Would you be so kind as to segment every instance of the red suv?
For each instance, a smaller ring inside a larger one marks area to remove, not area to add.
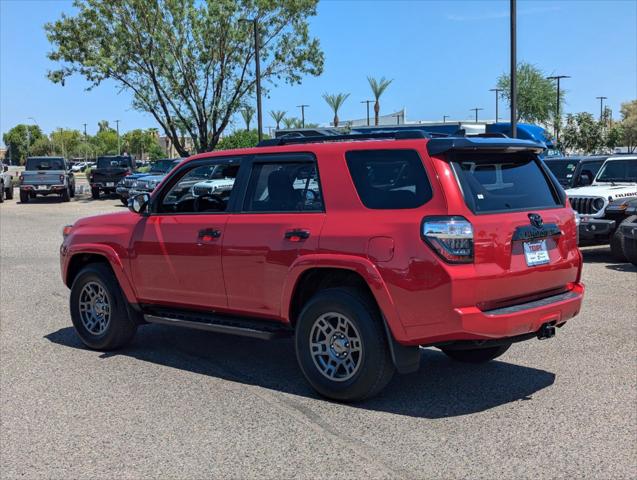
[[[324,396],[343,401],[361,400],[378,393],[397,371],[404,374],[420,367],[420,346],[437,347],[455,361],[486,362],[503,354],[513,343],[532,338],[549,338],[580,310],[584,289],[580,280],[582,261],[577,245],[575,216],[561,187],[538,157],[542,144],[506,138],[466,137],[430,138],[421,131],[391,133],[268,140],[256,148],[201,154],[182,161],[152,193],[139,195],[130,200],[130,211],[85,218],[65,228],[61,254],[62,279],[70,289],[71,319],[81,339],[90,348],[107,351],[127,344],[140,324],[155,323],[268,339],[294,335],[298,364],[309,383]]]

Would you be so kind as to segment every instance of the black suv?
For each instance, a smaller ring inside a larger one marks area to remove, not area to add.
[[[97,158],[96,167],[92,169],[88,179],[90,184],[93,199],[98,199],[101,191],[107,194],[115,192],[118,182],[126,176],[132,174],[135,168],[135,161],[129,156],[124,156],[119,155],[115,156],[101,156]]]
[[[556,158],[544,160],[546,164],[562,186],[566,189],[590,185],[604,162],[610,156],[607,155],[603,156],[579,156]]]

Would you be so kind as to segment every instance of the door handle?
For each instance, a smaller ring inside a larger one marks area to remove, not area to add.
[[[310,235],[310,231],[302,229],[297,229],[293,230],[285,231],[285,239],[294,242],[298,242],[307,239]]]
[[[221,232],[219,230],[210,228],[212,229],[204,229],[199,231],[198,236],[199,241],[212,241],[212,240],[220,237],[221,236]]]

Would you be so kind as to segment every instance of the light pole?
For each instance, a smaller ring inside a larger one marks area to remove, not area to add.
[[[478,123],[478,112],[485,109],[476,107],[469,110],[476,112],[475,113],[475,123]]]
[[[370,106],[369,108],[370,103],[373,103],[373,100],[364,100],[359,103],[365,103],[366,105],[367,117],[367,126],[370,126]]]
[[[392,115],[392,116],[397,118],[397,125],[400,125],[400,120],[401,114],[399,113],[395,114]]]
[[[572,77],[565,75],[558,75],[554,76],[546,77],[551,80],[556,80],[557,84],[557,88],[556,111],[556,118],[554,127],[555,131],[556,140],[556,144],[559,143],[559,134],[561,121],[560,110],[560,80],[570,78]]]
[[[118,149],[118,155],[121,155],[121,146],[120,141],[119,124],[120,120],[115,120],[117,133]]]
[[[255,63],[256,88],[257,104],[258,135],[258,140],[261,141],[263,136],[262,112],[261,95],[260,63],[259,53],[260,49],[259,42],[258,17],[251,19],[243,18],[238,20],[241,21],[253,23],[254,37]]]
[[[493,88],[488,91],[495,92],[495,120],[497,124],[499,120],[499,93],[503,91],[503,89],[495,88]]]
[[[302,128],[305,128],[305,118],[304,111],[306,107],[310,107],[308,106],[310,105],[304,104],[296,106],[301,109],[301,113],[302,119],[301,118],[302,124]]]
[[[595,98],[600,100],[600,121],[602,120],[603,116],[603,101],[609,97],[603,96],[599,96]]]
[[[86,148],[85,149],[85,155],[84,159],[85,161],[87,160],[87,156],[86,154],[88,145],[87,138],[87,133],[86,126],[87,128],[87,123],[83,123],[84,131],[84,143]]]
[[[447,115],[443,115],[443,123],[446,123],[446,119],[450,117]]]
[[[517,52],[516,33],[516,0],[510,0],[510,91],[511,121],[510,119],[512,139],[517,137],[517,62],[516,58]]]

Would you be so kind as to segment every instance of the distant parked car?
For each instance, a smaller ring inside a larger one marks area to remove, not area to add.
[[[71,167],[71,171],[75,172],[76,173],[85,171],[87,167],[87,163],[85,162],[78,162],[80,163],[76,163]]]
[[[28,157],[26,161],[25,169],[20,176],[20,202],[25,203],[39,195],[46,196],[52,194],[59,195],[63,202],[68,202],[75,194],[75,179],[73,173],[68,166],[66,160],[62,157]]]
[[[112,193],[116,191],[116,186],[121,179],[132,174],[135,167],[135,161],[129,156],[104,156],[98,157],[96,167],[92,169],[88,179],[91,189],[92,199],[99,199],[101,191],[107,194]]]
[[[590,185],[604,162],[610,156],[575,156],[571,157],[549,158],[544,161],[551,171],[565,189]]]
[[[0,163],[0,203],[2,203],[6,197],[6,199],[13,199],[13,179],[12,175],[8,171],[8,166],[3,163]]]
[[[141,172],[132,174],[125,177],[117,183],[116,192],[124,205],[127,205],[131,190],[152,191],[152,189],[142,188],[150,185],[150,183],[142,185],[138,185],[138,181],[142,178],[153,176],[158,178],[154,178],[152,183],[158,184],[170,170],[180,163],[181,159],[162,159],[151,163],[151,169],[147,172]]]

